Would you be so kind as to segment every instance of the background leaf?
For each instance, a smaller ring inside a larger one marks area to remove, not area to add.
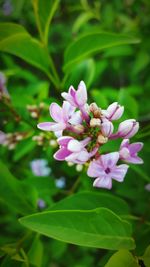
[[[114,254],[113,255],[109,260],[105,266],[106,267],[139,267],[139,266],[136,259],[133,256],[129,251],[125,250],[121,250],[119,251]]]

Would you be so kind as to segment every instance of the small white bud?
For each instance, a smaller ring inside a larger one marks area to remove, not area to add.
[[[37,112],[33,111],[35,112],[31,112],[31,117],[34,118],[38,118],[38,116]]]
[[[72,162],[67,162],[67,164],[70,168],[71,167],[75,164]]]
[[[76,165],[76,170],[77,172],[81,172],[83,168],[83,165],[79,164]]]
[[[16,145],[17,144],[13,143],[9,145],[8,148],[9,150],[13,150],[16,146]]]
[[[109,139],[101,134],[100,133],[97,139],[97,142],[100,144],[105,144],[108,140]]]
[[[55,139],[51,139],[49,143],[50,145],[51,146],[55,148],[56,146],[57,148],[57,141]]]
[[[101,120],[97,118],[92,118],[90,121],[90,126],[93,127],[100,126],[101,124]]]

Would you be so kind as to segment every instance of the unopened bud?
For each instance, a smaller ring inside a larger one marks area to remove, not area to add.
[[[38,118],[38,113],[34,111],[35,112],[31,112],[31,117],[34,118]]]
[[[100,133],[97,139],[97,142],[100,144],[105,144],[108,140],[109,139],[101,134]]]
[[[15,138],[18,142],[19,141],[23,139],[23,135],[19,134],[15,136],[17,137]]]
[[[50,140],[49,145],[50,143],[50,146],[55,148],[56,146],[57,148],[57,141],[55,139],[51,139],[53,140]]]
[[[16,145],[17,144],[13,143],[9,145],[8,148],[9,150],[13,150],[16,146]]]
[[[84,132],[84,126],[80,124],[76,125],[75,124],[74,129],[81,133]]]
[[[90,121],[90,126],[93,127],[100,126],[101,124],[101,120],[97,118],[92,118]]]
[[[39,105],[39,106],[42,110],[45,106],[45,103],[41,102]]]
[[[75,164],[72,162],[67,162],[67,164],[70,168],[71,167]]]
[[[76,170],[77,172],[81,172],[83,168],[83,165],[79,164],[76,165]]]

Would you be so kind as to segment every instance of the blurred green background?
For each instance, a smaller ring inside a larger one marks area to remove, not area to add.
[[[96,102],[103,110],[111,103],[117,101],[126,107],[123,119],[134,118],[140,122],[140,132],[132,139],[135,141],[144,142],[144,148],[140,155],[144,161],[144,165],[131,167],[123,184],[114,184],[112,194],[120,197],[127,201],[132,214],[139,217],[139,221],[133,223],[133,234],[136,241],[136,255],[142,255],[150,240],[150,226],[144,222],[150,220],[150,188],[146,185],[150,183],[149,171],[150,135],[150,106],[149,102],[150,94],[150,77],[149,73],[150,61],[150,0],[135,0],[91,1],[83,0],[79,1],[67,0],[57,1],[45,0],[41,1],[19,0],[0,0],[0,119],[1,123],[0,156],[3,162],[0,171],[1,178],[0,195],[1,211],[0,222],[1,236],[0,241],[1,251],[0,266],[21,266],[64,267],[68,266],[77,267],[104,266],[113,252],[101,249],[79,247],[36,235],[19,224],[18,218],[36,211],[43,211],[72,192],[80,192],[87,190],[97,192],[102,189],[93,189],[91,180],[84,171],[80,172],[80,168],[57,162],[53,159],[53,155],[57,148],[56,139],[52,133],[42,133],[37,128],[37,122],[49,120],[49,105],[53,102],[62,103],[61,92],[67,90],[72,83],[76,88],[81,79],[86,83],[90,100]],[[45,174],[41,175],[33,167],[33,161],[45,159],[44,163],[38,162],[38,164],[44,164]],[[107,33],[122,34],[117,41],[116,35],[107,35]],[[109,143],[109,150],[114,150],[113,144]],[[77,177],[81,177],[77,185],[76,183]],[[16,24],[24,26],[19,29]],[[30,35],[26,34],[25,29]]]

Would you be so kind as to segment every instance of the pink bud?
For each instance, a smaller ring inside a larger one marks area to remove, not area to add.
[[[106,137],[108,137],[113,133],[114,127],[112,123],[108,120],[104,120],[101,126],[101,130],[102,134]]]
[[[130,120],[126,120],[120,123],[118,130],[118,136],[124,138],[130,138],[136,134],[139,129],[139,123],[135,121],[137,120],[132,119],[128,119]]]
[[[115,102],[110,105],[109,106],[105,112],[104,110],[104,115],[106,115],[106,117],[110,120],[118,120],[122,115],[124,111],[124,107],[119,105],[117,102]]]

